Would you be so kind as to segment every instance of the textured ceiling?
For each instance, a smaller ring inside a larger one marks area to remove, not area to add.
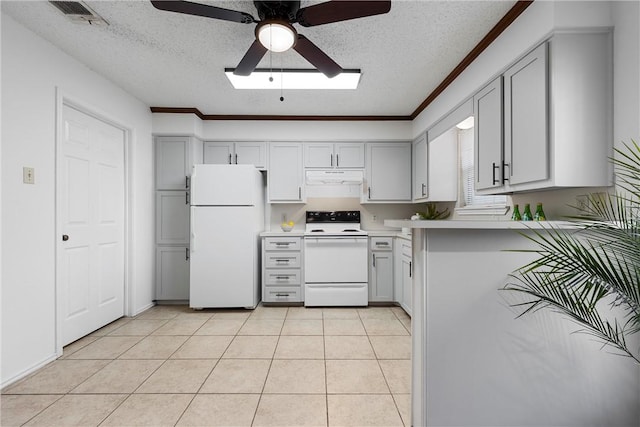
[[[150,106],[163,107],[195,107],[205,114],[264,115],[410,115],[420,104],[503,16],[516,1],[393,1],[389,14],[307,28],[296,25],[298,31],[306,36],[344,68],[360,68],[363,72],[359,88],[354,91],[284,91],[285,101],[280,103],[278,91],[234,90],[222,72],[225,67],[235,67],[254,40],[254,26],[160,11],[144,0],[85,1],[90,7],[110,23],[106,28],[70,22],[45,1],[4,1],[0,3],[4,12]],[[272,56],[273,68],[313,68],[293,50]],[[248,1],[206,1],[199,2],[250,13],[257,18],[253,3]],[[268,53],[259,65],[262,69],[271,66]],[[302,0],[301,8],[319,2]]]

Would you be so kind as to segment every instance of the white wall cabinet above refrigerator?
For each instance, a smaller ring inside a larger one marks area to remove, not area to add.
[[[475,132],[475,168],[476,190],[482,195],[565,187],[596,187],[612,185],[612,169],[608,159],[612,154],[612,34],[608,30],[557,33],[519,60],[474,96]]]
[[[310,142],[304,144],[304,164],[305,168],[349,168],[353,169],[365,167],[365,147],[364,143],[358,142],[338,142],[334,143],[328,142]]]
[[[257,141],[253,142],[235,142],[213,141],[204,141],[204,147],[203,162],[206,164],[250,164],[259,169],[266,169],[267,165],[267,146],[266,142]]]

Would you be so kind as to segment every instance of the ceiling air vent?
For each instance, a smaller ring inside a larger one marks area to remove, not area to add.
[[[93,25],[104,26],[109,25],[108,22],[96,13],[88,6],[84,2],[78,1],[50,1],[48,2],[57,9],[64,15],[73,22]]]

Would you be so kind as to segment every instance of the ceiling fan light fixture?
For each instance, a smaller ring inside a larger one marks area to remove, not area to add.
[[[290,49],[295,43],[297,36],[296,30],[289,24],[283,21],[264,21],[256,27],[256,37],[265,48],[273,52],[284,52]]]

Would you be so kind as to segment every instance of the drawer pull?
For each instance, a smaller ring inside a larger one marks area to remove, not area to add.
[[[291,242],[275,242],[276,246],[288,246],[293,243]]]
[[[276,276],[274,277],[278,280],[289,280],[290,278],[291,277],[287,275],[285,276]]]
[[[378,246],[388,246],[388,242],[376,242],[375,245]]]
[[[289,297],[289,294],[287,293],[276,293],[275,296],[278,297]]]
[[[278,263],[286,263],[288,264],[291,260],[289,259],[275,259],[275,262]]]

